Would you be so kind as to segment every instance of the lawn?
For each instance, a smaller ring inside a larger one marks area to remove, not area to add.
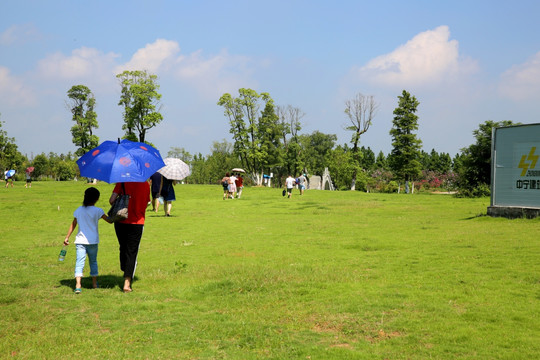
[[[301,197],[296,190],[291,200],[281,196],[280,189],[246,188],[242,199],[223,201],[221,186],[178,185],[171,218],[148,211],[133,294],[121,292],[122,276],[118,260],[118,246],[112,225],[100,221],[99,289],[91,289],[91,279],[84,277],[82,295],[73,294],[74,246],[70,245],[64,263],[56,261],[75,209],[82,203],[85,182],[35,182],[30,190],[19,181],[14,187],[0,190],[0,358],[39,359],[172,359],[540,359],[540,220],[491,218],[484,215],[490,199],[460,199],[447,195],[368,194],[359,192],[308,191]],[[98,183],[102,196],[97,205],[107,210],[112,184]]]

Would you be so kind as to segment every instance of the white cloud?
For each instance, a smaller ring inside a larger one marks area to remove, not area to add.
[[[242,87],[254,87],[255,83],[251,78],[252,71],[251,66],[251,61],[247,56],[231,55],[225,50],[214,56],[204,58],[201,51],[198,51],[179,59],[175,74],[178,79],[188,83],[196,88],[201,92],[213,97],[218,96],[225,92],[230,92]]]
[[[252,70],[252,63],[249,57],[237,55],[230,55],[225,49],[216,55],[204,56],[201,50],[195,51],[189,54],[182,54],[178,42],[162,39],[157,39],[154,43],[148,44],[143,48],[136,51],[132,58],[126,63],[116,67],[116,73],[120,73],[125,70],[146,70],[161,77],[170,75],[182,83],[197,90],[201,95],[215,98],[225,92],[230,92],[242,87],[254,86],[254,82],[251,78]]]
[[[477,67],[474,61],[459,56],[458,41],[450,39],[450,32],[448,26],[440,26],[435,29],[422,32],[392,52],[375,58],[368,62],[365,66],[353,70],[360,79],[369,81],[377,85],[402,86],[435,84],[444,81],[451,81],[462,74],[469,74],[475,71]]]
[[[119,56],[113,53],[105,54],[97,49],[83,47],[73,50],[71,56],[66,56],[61,53],[57,53],[50,55],[38,63],[38,72],[42,77],[49,78],[75,80],[82,80],[89,79],[107,82],[114,78],[114,60]]]
[[[143,48],[136,51],[130,61],[125,64],[121,65],[116,68],[116,73],[120,73],[126,70],[146,70],[152,73],[155,73],[171,65],[171,64],[175,59],[180,50],[180,48],[177,42],[163,39],[157,39],[154,43],[148,44]]]
[[[33,105],[37,101],[33,90],[26,86],[20,78],[13,76],[8,68],[0,66],[0,98],[2,98],[2,102],[11,105],[21,105],[26,106]]]
[[[0,45],[12,45],[18,43],[23,43],[34,39],[39,41],[41,37],[35,26],[31,24],[22,24],[20,25],[14,25],[8,28],[0,34]]]
[[[540,91],[540,52],[538,52],[524,63],[517,65],[515,65],[506,71],[501,75],[501,79],[499,87],[499,91],[502,95],[518,101],[523,100],[538,99]]]

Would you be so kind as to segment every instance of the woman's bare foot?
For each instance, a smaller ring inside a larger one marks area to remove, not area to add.
[[[125,277],[124,280],[123,292],[128,293],[126,292],[131,292],[133,291],[131,287],[131,278],[127,277]]]

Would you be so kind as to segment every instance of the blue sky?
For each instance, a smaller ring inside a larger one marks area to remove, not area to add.
[[[391,151],[392,114],[402,90],[407,90],[419,100],[419,135],[425,151],[449,152],[452,156],[475,141],[471,132],[486,120],[540,123],[540,2],[531,0],[501,1],[383,1],[165,1],[4,1],[0,15],[0,117],[9,136],[14,137],[21,152],[29,156],[50,152],[63,153],[76,151],[69,132],[73,123],[67,107],[67,91],[75,84],[87,85],[96,96],[99,127],[96,132],[101,141],[122,137],[122,109],[117,105],[121,89],[114,75],[126,70],[145,69],[159,76],[163,122],[148,132],[148,139],[165,155],[173,147],[182,147],[192,153],[208,154],[213,141],[231,140],[227,120],[217,102],[225,91],[235,96],[242,87],[270,93],[277,105],[291,105],[304,111],[301,133],[321,132],[338,135],[338,144],[350,142],[350,133],[344,130],[348,120],[344,112],[345,102],[359,93],[373,95],[379,107],[371,128],[361,137],[361,144],[386,154]]]

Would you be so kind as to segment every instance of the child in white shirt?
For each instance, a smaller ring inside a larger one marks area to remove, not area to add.
[[[86,257],[88,254],[90,269],[90,273],[93,283],[93,288],[98,288],[97,279],[98,271],[97,256],[99,239],[98,226],[99,219],[103,219],[109,223],[113,223],[105,213],[103,209],[94,206],[100,198],[100,192],[96,188],[90,187],[85,191],[83,205],[75,210],[73,222],[70,226],[64,241],[64,245],[69,245],[69,238],[77,225],[80,227],[75,239],[77,258],[75,268],[75,276],[76,280],[75,293],[78,294],[81,292],[81,283]]]

